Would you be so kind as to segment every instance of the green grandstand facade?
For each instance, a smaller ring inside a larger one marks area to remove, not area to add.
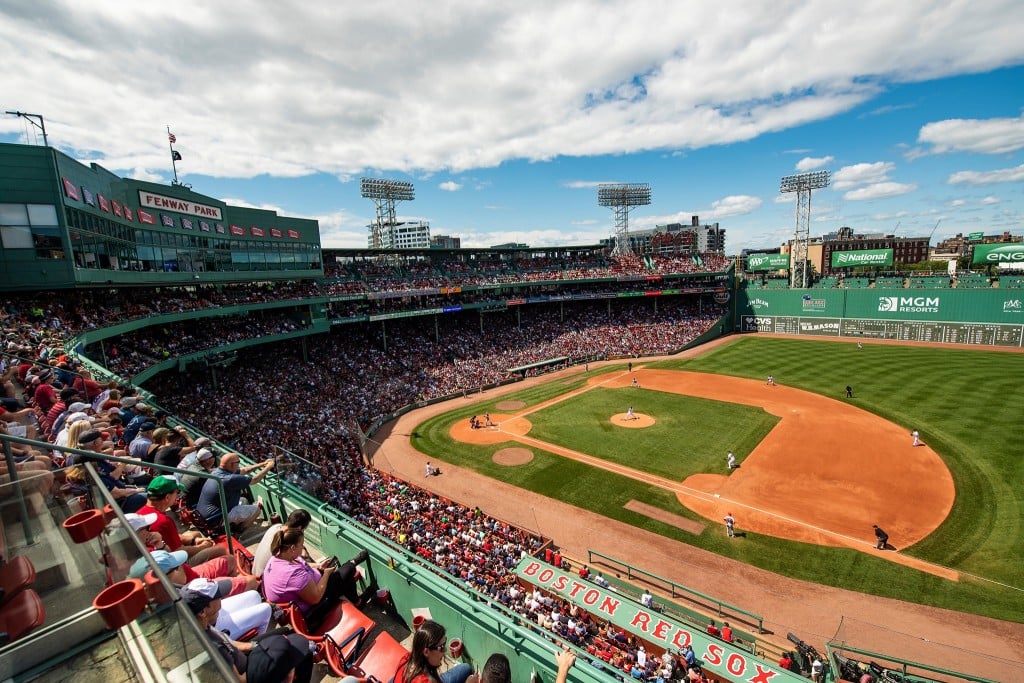
[[[0,143],[0,288],[12,290],[60,289],[96,285],[148,286],[191,283],[312,278],[323,276],[319,226],[315,220],[282,216],[273,211],[233,206],[179,184],[165,185],[119,177],[97,164],[85,165],[50,147]]]

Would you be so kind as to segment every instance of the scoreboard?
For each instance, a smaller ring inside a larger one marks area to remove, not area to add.
[[[741,331],[801,335],[887,339],[992,346],[1022,346],[1024,324],[971,323],[934,321],[891,320],[852,318],[832,318],[784,316],[740,315]]]

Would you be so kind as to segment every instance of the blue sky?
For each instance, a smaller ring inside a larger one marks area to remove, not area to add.
[[[358,195],[360,175],[413,181],[417,199],[399,205],[399,217],[429,221],[433,233],[459,236],[467,247],[518,241],[534,246],[595,243],[613,232],[613,212],[597,205],[596,183],[648,182],[653,204],[631,212],[633,228],[699,217],[727,229],[727,250],[777,246],[793,234],[794,197],[777,193],[781,175],[828,168],[834,185],[812,195],[812,236],[849,225],[857,231],[940,237],[977,231],[1021,233],[1024,221],[1024,4],[1017,2],[862,2],[850,7],[828,2],[735,2],[723,13],[717,3],[676,1],[483,4],[476,2],[380,2],[367,7],[325,2],[145,3],[0,0],[0,42],[10,46],[0,78],[0,109],[43,114],[51,144],[83,162],[95,161],[118,174],[161,182],[171,180],[165,126],[176,134],[180,179],[208,196],[319,220],[324,246],[363,247],[374,206]],[[0,141],[37,143],[34,129],[16,117],[0,116]]]

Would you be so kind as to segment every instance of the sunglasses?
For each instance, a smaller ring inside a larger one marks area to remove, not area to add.
[[[446,641],[442,641],[439,643],[428,647],[426,649],[440,652],[445,650],[446,645]]]

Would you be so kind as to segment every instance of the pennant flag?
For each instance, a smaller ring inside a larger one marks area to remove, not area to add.
[[[134,220],[132,211],[130,207],[124,205],[123,209],[125,218],[130,221]]]
[[[209,232],[211,228],[209,223],[205,221],[200,220],[199,225],[201,230]]]
[[[173,218],[165,214],[160,214],[160,218],[162,225],[169,227],[174,227],[175,223]]]
[[[192,220],[184,217],[180,219],[183,228],[188,229],[194,229]]]
[[[172,150],[172,160],[177,161],[182,160],[182,156],[181,155],[178,151],[174,150]]]
[[[88,189],[83,186],[82,191],[85,203],[91,206],[96,206],[95,196]]]
[[[172,133],[168,132],[168,136],[169,142],[173,144],[176,143],[176,136]]]
[[[119,217],[123,217],[122,209],[121,205],[115,200],[111,200],[112,209],[114,214]]]
[[[110,203],[102,194],[98,194],[97,196],[100,208],[102,210],[109,213],[111,210]]]
[[[139,219],[142,223],[151,224],[155,224],[155,220],[153,215],[141,209],[138,209],[137,212]]]

